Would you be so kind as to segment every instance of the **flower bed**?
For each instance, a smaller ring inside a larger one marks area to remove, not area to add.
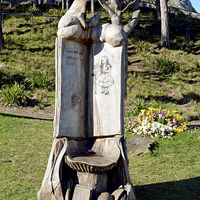
[[[134,134],[138,134],[149,135],[154,138],[155,137],[171,138],[172,135],[177,132],[183,132],[183,131],[188,129],[187,126],[186,122],[181,123],[178,121],[182,118],[178,111],[172,111],[172,112],[166,109],[156,109],[152,107],[151,107],[146,110],[144,109],[140,111],[139,115],[137,120],[135,119],[128,120],[125,124],[125,131],[127,131],[130,133]]]

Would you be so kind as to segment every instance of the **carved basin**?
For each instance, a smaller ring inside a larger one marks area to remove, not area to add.
[[[113,137],[111,138],[98,138],[92,141],[93,140],[86,141],[84,146],[83,144],[82,146],[82,150],[80,153],[80,145],[84,143],[83,142],[77,141],[70,141],[72,146],[71,145],[70,150],[74,144],[77,143],[75,146],[77,146],[78,144],[77,152],[74,151],[75,149],[73,148],[73,152],[69,152],[65,157],[65,162],[68,166],[77,171],[82,172],[94,173],[95,172],[102,172],[110,170],[114,167],[116,166],[120,156],[120,150],[117,144],[118,142],[118,138]],[[92,147],[90,148],[88,150],[88,147]]]

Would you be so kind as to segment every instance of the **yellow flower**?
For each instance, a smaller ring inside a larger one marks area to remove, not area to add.
[[[182,126],[186,131],[188,129],[187,124],[186,122],[183,122]]]
[[[137,120],[138,124],[141,125],[142,125],[142,121],[141,120]]]
[[[175,110],[171,112],[175,114],[179,112]]]
[[[183,132],[183,127],[180,127],[180,128],[176,126],[175,129],[176,132]]]
[[[172,116],[172,114],[169,110],[167,113],[167,116]]]
[[[148,108],[151,112],[155,109],[153,107],[150,107]]]
[[[181,119],[182,118],[181,115],[177,114],[175,118],[176,120],[177,121]]]
[[[156,112],[160,113],[160,108],[159,110],[157,107]]]
[[[187,127],[187,123],[185,122],[183,122],[183,126],[186,127]]]
[[[150,114],[150,112],[145,113],[147,114],[148,117]]]
[[[146,116],[145,115],[146,110],[144,109],[142,109],[139,114],[139,118],[140,117]]]
[[[179,127],[179,132],[183,132],[183,127],[181,127],[180,129]]]

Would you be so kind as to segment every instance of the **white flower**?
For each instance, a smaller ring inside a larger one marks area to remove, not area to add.
[[[168,132],[172,131],[172,127],[166,126],[166,131]]]

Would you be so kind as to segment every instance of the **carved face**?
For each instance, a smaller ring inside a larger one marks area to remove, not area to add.
[[[101,64],[108,64],[108,57],[107,56],[103,56],[101,59]]]
[[[103,65],[104,64],[106,63],[106,58],[104,56],[101,61]]]

